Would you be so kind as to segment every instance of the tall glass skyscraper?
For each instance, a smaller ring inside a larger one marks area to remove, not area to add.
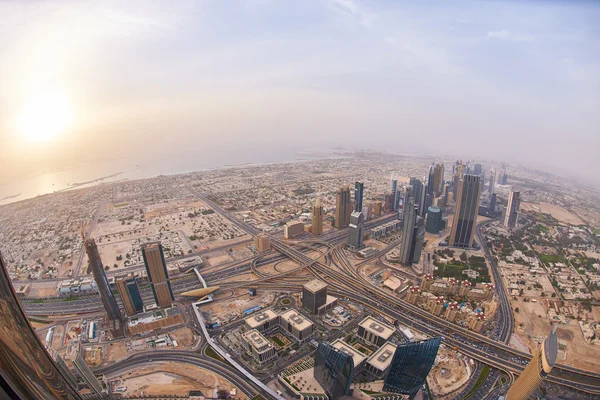
[[[337,399],[345,395],[350,395],[350,387],[354,373],[354,365],[352,356],[336,349],[329,344],[321,342],[316,351],[314,365],[314,377],[323,388],[330,399]]]
[[[420,210],[421,199],[422,195],[423,188],[423,184],[421,180],[417,178],[413,177],[411,177],[409,183],[411,187],[412,185],[413,191],[413,196],[415,203],[415,205],[418,205]],[[420,212],[419,210],[419,214],[420,216]]]
[[[456,200],[456,209],[450,236],[449,241],[450,246],[466,248],[472,247],[475,233],[475,228],[479,207],[480,193],[481,189],[479,176],[465,174],[460,182],[460,188]]]
[[[129,279],[121,279],[117,280],[117,287],[121,297],[124,308],[128,316],[132,316],[143,311],[143,301],[135,278],[131,278]]]
[[[364,187],[364,183],[362,182],[357,182],[359,181],[355,182],[354,195],[354,200],[355,202],[354,207],[354,211],[362,212],[363,202]]]
[[[49,354],[45,350],[28,321],[15,293],[3,259],[0,254],[0,394],[0,398],[6,398],[23,400],[54,399],[76,400],[81,398],[66,376],[59,370]]]
[[[556,333],[556,326],[553,326],[551,333],[543,342],[539,350],[535,352],[531,360],[524,370],[519,376],[509,390],[506,396],[506,400],[518,400],[527,399],[534,394],[541,382],[549,375],[557,360],[558,346],[558,341]]]
[[[142,253],[147,273],[156,303],[156,305],[162,308],[166,308],[171,307],[174,297],[166,266],[162,245],[158,242],[151,243],[148,243],[142,246]]]
[[[424,383],[427,376],[434,363],[442,339],[438,337],[417,342],[408,343],[397,347],[392,360],[388,374],[385,379],[383,390],[386,392],[407,394],[412,398],[415,396]]]
[[[109,320],[114,321],[118,321],[122,318],[114,295],[110,287],[98,249],[94,239],[87,239],[84,243],[86,253],[87,253],[90,265],[101,299]]]

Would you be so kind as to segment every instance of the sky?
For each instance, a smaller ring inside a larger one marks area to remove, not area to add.
[[[0,183],[45,168],[56,168],[105,155],[146,159],[159,156],[187,157],[202,151],[251,152],[261,149],[302,148],[326,146],[490,158],[566,172],[600,184],[600,29],[600,1],[528,1],[270,0],[146,2],[76,1],[0,1]],[[71,123],[64,131],[48,141],[36,142],[24,137],[16,122],[30,100],[45,91],[59,91],[71,106]]]

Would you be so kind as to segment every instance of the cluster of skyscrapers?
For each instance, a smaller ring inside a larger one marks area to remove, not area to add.
[[[426,378],[434,363],[441,341],[440,337],[398,345],[392,355],[385,353],[381,356],[388,358],[392,356],[392,360],[386,368],[383,390],[385,392],[409,395],[410,399],[414,397],[423,386]],[[351,386],[355,373],[355,367],[352,355],[343,349],[337,348],[326,342],[322,342],[317,347],[314,364],[314,377],[324,390],[330,399],[337,399],[347,395],[351,395]]]
[[[162,308],[171,307],[174,297],[168,274],[162,246],[159,242],[145,243],[142,247],[142,254],[148,279],[152,290],[156,305]],[[96,282],[101,300],[107,315],[107,319],[113,323],[114,333],[122,335],[123,331],[121,324],[124,319],[120,311],[114,294],[109,284],[97,246],[93,239],[86,239],[84,245],[93,275]],[[144,310],[144,305],[137,282],[135,278],[123,278],[116,281],[118,292],[122,300],[124,310],[127,316],[132,316]]]

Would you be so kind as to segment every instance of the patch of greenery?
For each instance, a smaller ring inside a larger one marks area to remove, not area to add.
[[[489,366],[485,365],[475,384],[467,394],[465,395],[464,400],[466,400],[470,398],[476,393],[487,378],[490,374],[491,370]]]
[[[209,346],[205,350],[205,355],[212,358],[222,362],[225,361],[224,359]]]

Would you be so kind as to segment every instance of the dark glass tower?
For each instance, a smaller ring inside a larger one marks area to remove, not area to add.
[[[385,379],[383,390],[386,392],[407,394],[412,398],[415,396],[424,383],[427,376],[434,363],[441,342],[441,338],[433,338],[422,341],[409,343],[397,347],[392,360],[388,374]]]
[[[362,182],[357,182],[359,181],[355,182],[354,194],[355,206],[354,210],[360,212],[362,212],[363,203],[364,183]]]
[[[364,217],[363,213],[358,211],[354,211],[351,215],[348,236],[348,245],[355,249],[359,249],[363,247],[364,235]]]
[[[28,321],[14,291],[2,257],[0,254],[0,394],[0,398],[7,398],[25,400],[51,399],[65,399],[69,400],[82,399],[76,390],[60,371],[42,345]]]
[[[155,242],[151,243],[148,243],[142,246],[142,253],[147,273],[157,306],[164,308],[171,307],[174,297],[167,269],[162,246],[159,242]]]
[[[125,310],[128,316],[132,316],[143,311],[143,301],[135,278],[128,279],[121,279],[117,281],[117,287],[119,291],[122,301]]]
[[[314,377],[323,388],[330,399],[338,399],[343,396],[350,394],[350,387],[354,373],[354,364],[351,356],[336,349],[327,343],[320,343],[316,351],[314,365]]]
[[[420,210],[421,199],[422,195],[423,188],[423,184],[421,180],[417,178],[411,176],[409,184],[413,189],[413,197],[416,205],[418,205]]]
[[[89,261],[92,272],[97,285],[101,300],[106,311],[108,319],[112,321],[117,321],[121,320],[121,315],[114,295],[111,289],[105,273],[104,266],[100,257],[96,242],[92,239],[87,239],[84,243],[86,252],[88,256]]]
[[[479,209],[479,202],[481,189],[479,176],[471,175],[464,175],[460,182],[460,186],[458,194],[456,198],[456,209],[450,236],[449,241],[450,246],[466,248],[472,247],[474,238],[476,221]]]

